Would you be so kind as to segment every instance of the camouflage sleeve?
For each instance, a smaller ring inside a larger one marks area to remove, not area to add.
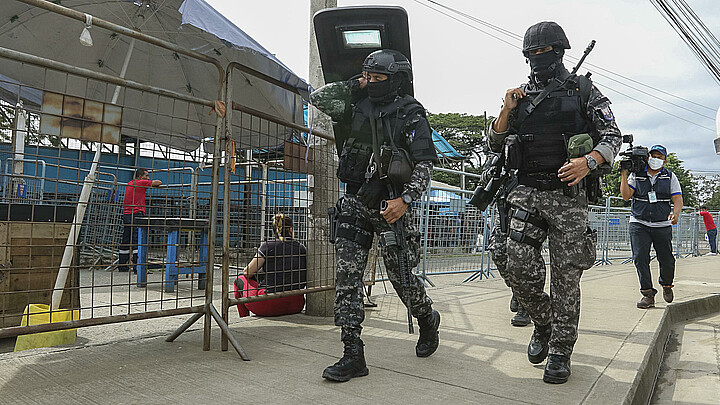
[[[428,187],[431,177],[433,169],[433,163],[429,160],[425,160],[416,163],[415,167],[411,175],[409,182],[404,185],[403,194],[408,194],[412,196],[414,200],[417,200]]]
[[[600,137],[599,141],[594,150],[600,153],[608,164],[612,165],[616,156],[620,150],[622,142],[622,135],[615,121],[615,118],[610,108],[611,102],[593,85],[591,90],[586,112],[593,124]]]
[[[497,153],[501,152],[505,138],[508,134],[508,130],[501,132],[496,132],[493,128],[496,118],[494,118],[490,124],[488,131],[487,139],[488,145],[492,151]]]
[[[348,82],[342,81],[327,84],[312,92],[310,96],[312,104],[321,111],[330,116],[333,121],[338,122],[342,120],[347,114],[350,108],[350,102],[352,93]]]

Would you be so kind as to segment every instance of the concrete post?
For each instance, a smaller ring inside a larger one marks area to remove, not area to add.
[[[309,144],[314,150],[314,172],[308,175],[307,181],[309,205],[307,249],[308,253],[307,265],[308,269],[308,287],[327,285],[334,282],[335,276],[335,258],[334,247],[328,242],[329,226],[327,211],[337,201],[339,194],[339,183],[335,176],[337,164],[334,144],[317,137],[311,137]],[[313,88],[319,88],[324,82],[312,19],[313,15],[321,9],[337,7],[337,0],[310,0],[310,30],[309,81]],[[309,294],[307,299],[306,314],[314,316],[332,316],[335,296],[334,290]],[[311,106],[313,110],[309,112],[313,119],[312,126],[328,133],[332,133],[332,124],[330,118]]]

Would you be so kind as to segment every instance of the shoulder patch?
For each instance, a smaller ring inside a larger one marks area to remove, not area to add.
[[[610,108],[610,107],[609,103],[600,109],[600,111],[603,117],[606,121],[612,121],[614,120],[614,116]]]

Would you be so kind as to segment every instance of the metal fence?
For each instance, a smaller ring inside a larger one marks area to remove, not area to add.
[[[217,60],[99,18],[93,19],[95,41],[113,40],[126,58],[101,60],[93,70],[35,55],[33,46],[14,48],[0,47],[0,86],[4,101],[1,108],[10,121],[2,121],[0,131],[10,144],[3,147],[2,199],[0,215],[0,337],[133,320],[192,313],[208,314],[212,294],[197,286],[206,275],[212,279],[212,264],[205,253],[211,248],[208,219],[210,187],[192,190],[189,176],[171,175],[189,161],[196,168],[204,158],[198,147],[203,133],[216,140],[223,119],[211,115],[215,99],[221,98],[225,71]],[[149,215],[155,219],[137,223],[130,233],[137,233],[140,242],[133,248],[139,256],[126,272],[119,272],[118,252],[124,248],[122,242],[125,187],[139,166],[150,171],[152,179],[161,180],[164,185],[149,192]],[[185,90],[186,82],[164,87],[148,76],[146,81],[124,79],[126,62],[133,57],[133,48],[136,54],[159,55],[191,69],[203,70],[212,89],[207,99]],[[41,14],[48,24],[66,28],[76,38],[75,28],[84,24],[85,14],[48,2],[29,0],[21,2],[48,11]],[[192,216],[183,208],[187,201],[205,201],[205,214],[196,206]],[[180,242],[192,246],[178,254]],[[178,230],[184,237],[168,241]]]
[[[495,267],[487,251],[487,242],[497,214],[494,204],[483,213],[467,204],[473,192],[455,187],[441,186],[434,183],[426,192],[421,203],[415,204],[418,211],[418,226],[421,231],[423,254],[417,273],[431,282],[429,276],[458,273],[473,273],[465,281],[495,277]],[[611,206],[611,201],[621,198],[607,196],[604,206],[590,205],[588,209],[589,226],[598,231],[598,239],[595,266],[631,262],[632,258],[629,231],[630,208]],[[696,209],[685,208],[673,230],[673,249],[677,258],[696,255],[709,251],[709,246],[705,240],[705,229]],[[475,175],[436,167],[436,170],[470,177]],[[546,242],[541,250],[545,259],[549,264],[549,255]],[[712,214],[717,218],[720,214],[716,212]]]

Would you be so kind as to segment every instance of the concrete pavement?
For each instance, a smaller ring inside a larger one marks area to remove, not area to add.
[[[223,402],[339,404],[348,402],[395,403],[572,404],[615,404],[641,400],[653,383],[670,324],[701,314],[716,320],[720,305],[720,257],[678,259],[674,312],[660,299],[657,309],[637,310],[634,303],[640,298],[636,273],[632,264],[596,267],[586,272],[581,280],[583,292],[579,338],[572,360],[572,376],[566,385],[550,385],[542,382],[543,365],[531,365],[524,354],[533,327],[518,328],[510,326],[509,291],[500,279],[461,283],[466,275],[450,275],[431,277],[438,286],[428,290],[442,316],[440,349],[432,356],[423,360],[414,356],[415,335],[408,335],[404,307],[393,293],[373,297],[380,306],[368,310],[363,332],[370,375],[342,384],[326,382],[320,376],[323,369],[337,360],[342,351],[338,330],[330,319],[297,315],[278,318],[237,318],[237,311],[231,312],[231,330],[253,360],[244,363],[236,353],[219,351],[219,329],[213,329],[213,344],[210,352],[203,352],[200,322],[171,344],[163,340],[188,317],[175,317],[79,329],[77,343],[73,346],[0,354],[0,404],[37,403],[200,403]],[[710,351],[700,350],[694,355],[711,357]],[[717,359],[707,358],[704,370]],[[375,294],[383,292],[382,285],[373,289]],[[657,276],[656,262],[652,273]]]

